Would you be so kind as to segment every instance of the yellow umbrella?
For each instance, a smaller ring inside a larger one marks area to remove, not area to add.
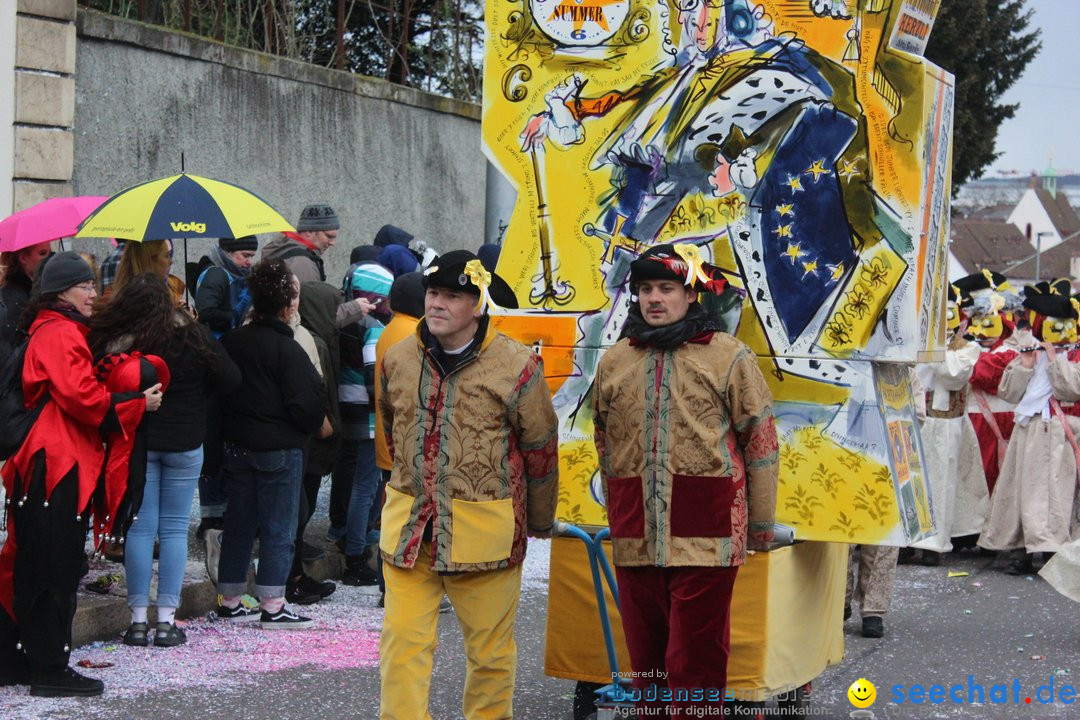
[[[124,190],[110,198],[81,224],[76,237],[111,237],[137,241],[182,238],[210,238],[237,237],[295,230],[276,210],[256,195],[238,186],[222,181],[182,173],[173,176],[147,182]]]

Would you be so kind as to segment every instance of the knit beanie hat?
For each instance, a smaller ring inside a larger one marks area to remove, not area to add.
[[[333,208],[325,204],[311,204],[304,208],[296,227],[298,232],[336,230],[340,229],[340,223],[337,215]]]
[[[373,245],[362,245],[353,248],[350,255],[350,264],[355,264],[363,262],[372,262],[377,260],[383,249]]]
[[[258,242],[256,236],[247,236],[238,238],[220,238],[218,241],[219,247],[226,252],[251,251],[256,251],[258,248]]]
[[[74,251],[65,251],[48,258],[41,272],[40,295],[47,295],[60,293],[80,283],[94,280],[94,273],[88,263]]]

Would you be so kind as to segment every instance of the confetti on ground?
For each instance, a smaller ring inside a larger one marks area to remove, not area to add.
[[[378,662],[378,648],[382,611],[374,607],[379,597],[361,588],[338,586],[337,592],[325,601],[316,605],[293,608],[317,621],[312,629],[284,631],[262,631],[258,623],[233,623],[202,618],[178,623],[188,635],[188,644],[173,648],[129,647],[117,642],[96,642],[77,649],[72,653],[71,662],[85,668],[84,662],[90,662],[92,669],[107,661],[112,667],[83,670],[84,674],[104,680],[108,697],[137,697],[148,693],[194,687],[229,689],[255,684],[260,674],[314,665],[324,670],[375,667]],[[31,698],[27,687],[0,687],[0,703],[5,718],[33,718],[70,708],[72,700]],[[81,712],[82,717],[93,717],[90,712]]]
[[[982,588],[984,583],[980,582],[973,582],[970,584],[974,587],[978,588]]]
[[[949,571],[947,575],[948,578],[953,578],[968,577],[970,573],[961,571]]]
[[[965,609],[964,612],[965,615],[972,615],[973,613],[974,612],[970,609]]]
[[[1032,655],[1030,660],[1036,661],[1040,661],[1045,660],[1045,656],[1043,655]]]

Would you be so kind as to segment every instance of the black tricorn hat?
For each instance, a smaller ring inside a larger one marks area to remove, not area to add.
[[[470,262],[475,261],[479,266],[479,270],[487,273],[477,255],[467,250],[453,250],[439,256],[424,272],[423,282],[424,288],[435,287],[470,293],[478,297],[482,296],[482,288],[476,284],[467,271]],[[491,301],[502,308],[518,308],[516,296],[508,283],[495,273],[490,272],[491,282],[487,289]]]
[[[1043,281],[1032,285],[1025,286],[1023,306],[1041,315],[1054,318],[1076,318],[1077,314],[1071,298],[1072,287],[1069,279],[1059,279],[1052,282]]]
[[[696,292],[710,291],[720,295],[728,284],[718,267],[698,259],[698,247],[691,244],[681,244],[675,245],[666,243],[653,246],[648,249],[632,262],[630,268],[630,288],[635,293],[639,282],[651,280],[670,280],[691,285]],[[699,264],[700,274],[691,266],[694,259]],[[691,283],[687,283],[688,274],[695,272],[695,276]]]
[[[1006,277],[998,272],[987,269],[983,269],[982,271],[960,278],[953,283],[960,295],[960,305],[964,307],[972,305],[974,293],[983,290],[999,291],[1004,290],[1011,290]]]

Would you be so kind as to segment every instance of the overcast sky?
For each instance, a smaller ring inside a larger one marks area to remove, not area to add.
[[[1027,0],[1027,6],[1034,9],[1034,24],[1042,30],[1042,50],[1028,66],[1023,76],[1005,96],[1004,101],[1019,104],[1016,115],[1002,125],[997,137],[996,151],[1003,153],[991,166],[991,172],[1014,170],[1026,175],[1033,169],[1041,170],[1046,167],[1051,153],[1055,169],[1080,173],[1080,49],[1080,0]],[[965,0],[945,0],[945,2],[961,2]]]

